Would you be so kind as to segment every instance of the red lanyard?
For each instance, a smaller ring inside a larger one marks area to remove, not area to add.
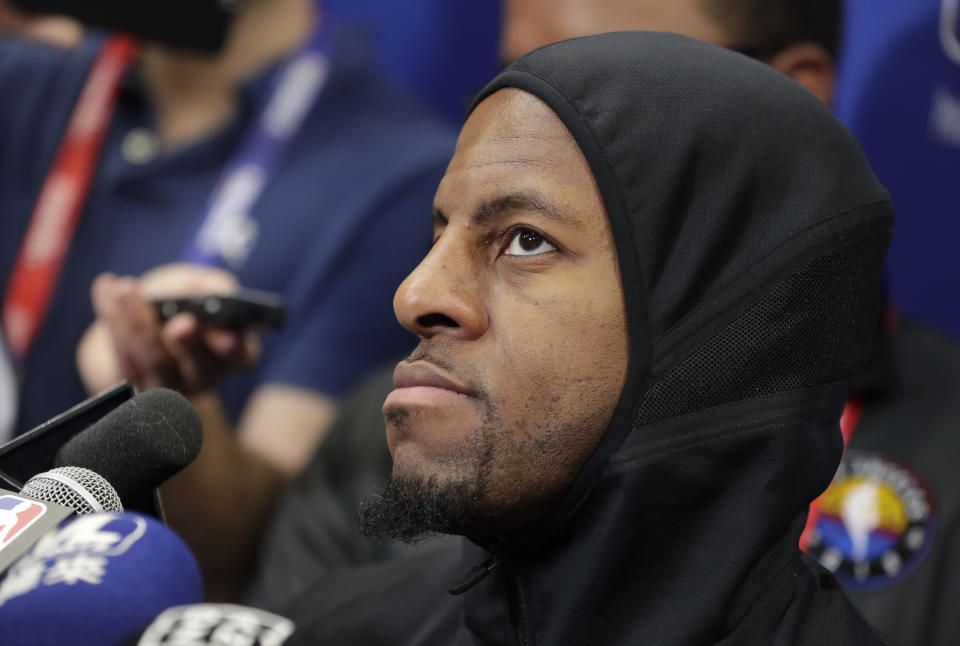
[[[863,404],[859,399],[851,397],[847,402],[845,406],[839,422],[845,451],[859,424],[863,410]],[[806,525],[800,539],[800,546],[805,552],[809,541],[809,535],[815,527],[820,515],[820,508],[825,492],[810,503]]]
[[[3,325],[10,354],[16,364],[21,365],[35,340],[46,314],[90,187],[116,100],[121,80],[133,57],[135,46],[133,39],[125,36],[113,36],[106,41],[90,71],[67,126],[67,131],[60,145],[52,167],[42,187],[16,260],[3,304]]]

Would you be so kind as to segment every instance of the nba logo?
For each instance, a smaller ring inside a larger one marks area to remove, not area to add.
[[[0,551],[11,543],[46,512],[46,506],[42,503],[11,495],[1,495],[0,500]]]

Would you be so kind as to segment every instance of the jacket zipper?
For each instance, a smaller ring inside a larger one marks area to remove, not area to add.
[[[462,579],[451,586],[448,592],[452,595],[462,594],[487,577],[500,567],[504,566],[504,577],[507,588],[508,610],[514,611],[517,622],[516,636],[518,646],[529,646],[529,640],[527,634],[527,611],[523,596],[519,578],[502,556],[498,556],[496,551],[487,545],[487,547],[495,556],[472,568]]]
[[[517,627],[516,631],[517,639],[518,646],[529,646],[529,642],[527,632],[527,611],[523,596],[519,577],[514,573],[513,569],[507,566],[504,572],[504,577],[508,579],[509,593],[508,599],[511,605],[515,606],[515,614],[517,621]]]

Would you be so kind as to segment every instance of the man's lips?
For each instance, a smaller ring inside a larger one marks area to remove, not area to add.
[[[400,389],[423,387],[436,388],[447,390],[464,395],[473,396],[473,391],[469,388],[430,363],[423,360],[410,363],[402,362],[397,365],[394,372],[393,381],[395,388]]]
[[[387,413],[392,410],[405,409],[444,408],[461,404],[474,395],[474,391],[427,361],[420,360],[412,363],[401,362],[396,368],[394,374],[395,389],[389,394],[384,402],[383,411]]]

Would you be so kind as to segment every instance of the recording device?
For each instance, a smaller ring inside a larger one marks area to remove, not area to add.
[[[159,321],[164,322],[182,312],[190,312],[206,325],[229,328],[248,328],[275,329],[281,327],[285,322],[285,305],[281,295],[270,292],[245,288],[234,293],[224,294],[216,294],[194,297],[160,299],[153,302]]]
[[[143,631],[124,642],[124,646],[202,645],[233,646],[281,646],[294,631],[294,624],[290,620],[262,610],[230,604],[196,604],[171,608],[164,612]]]
[[[157,388],[137,395],[109,413],[86,430],[78,434],[60,448],[54,460],[55,466],[81,466],[102,475],[116,490],[125,508],[161,518],[155,489],[192,462],[200,452],[203,438],[202,424],[196,411],[186,398],[172,390]]]
[[[55,456],[64,444],[134,396],[134,389],[129,383],[125,382],[92,397],[23,434],[0,446],[0,487],[19,491],[25,482],[37,473],[54,468]]]
[[[0,633],[4,646],[60,646],[68,644],[117,645],[172,606],[199,603],[202,599],[202,585],[199,569],[189,549],[177,535],[155,520],[141,515],[125,513],[99,513],[78,517],[39,540],[33,548],[14,564],[0,583]]]
[[[10,0],[19,8],[30,13],[63,15],[71,17],[85,24],[126,33],[142,39],[214,54],[222,48],[231,21],[242,5],[243,0],[69,0]]]
[[[122,511],[120,499],[113,487],[101,476],[89,470],[76,467],[69,467],[43,472],[30,479],[19,492],[0,490],[0,572],[4,571],[19,558],[47,532],[59,526],[62,521],[74,513],[80,515],[105,511]]]

